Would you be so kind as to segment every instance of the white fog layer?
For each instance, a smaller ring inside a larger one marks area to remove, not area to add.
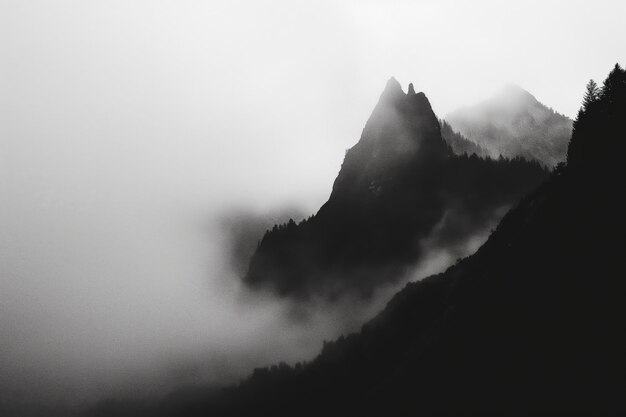
[[[229,261],[228,240],[222,222],[230,211],[244,209],[261,216],[288,208],[309,216],[327,199],[347,148],[355,144],[386,82],[391,76],[427,94],[438,116],[488,96],[506,82],[515,82],[558,111],[574,118],[586,80],[600,77],[617,61],[626,61],[624,51],[626,3],[598,1],[590,8],[571,1],[538,2],[360,1],[339,2],[259,1],[1,1],[0,10],[0,401],[21,403],[34,398],[47,403],[84,403],[112,395],[164,393],[182,384],[221,383],[239,380],[255,366],[312,359],[324,342],[356,328],[382,306],[391,289],[346,322],[341,305],[302,321],[293,319],[285,302],[245,292]],[[414,278],[438,272],[457,257],[437,252],[429,262],[417,267]],[[469,255],[487,235],[473,237],[462,251]],[[603,25],[593,23],[601,13]],[[481,11],[490,8],[489,20]]]

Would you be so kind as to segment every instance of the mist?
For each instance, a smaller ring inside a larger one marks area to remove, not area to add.
[[[288,303],[243,289],[229,250],[232,236],[224,228],[224,215],[242,208],[263,217],[289,209],[309,216],[327,199],[347,147],[354,145],[388,77],[416,81],[416,87],[430,95],[436,114],[444,114],[512,80],[570,117],[577,111],[581,85],[614,63],[626,31],[620,20],[626,11],[625,4],[601,0],[592,11],[573,2],[501,4],[497,2],[340,2],[156,2],[4,1],[0,4],[0,308],[0,404],[9,407],[39,403],[78,406],[110,397],[159,395],[187,384],[221,384],[236,381],[257,365],[310,359],[326,341],[355,328],[385,302],[384,292],[347,321],[338,320],[346,303],[305,321],[295,320]],[[437,272],[476,246],[479,236],[466,249],[454,254],[439,253],[407,279]],[[578,34],[600,12],[604,20],[602,30]],[[557,71],[562,82],[552,82]]]

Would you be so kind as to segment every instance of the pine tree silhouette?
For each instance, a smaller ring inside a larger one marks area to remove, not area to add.
[[[600,98],[600,90],[596,82],[592,78],[588,83],[586,87],[586,91],[583,100],[583,109],[586,110],[594,103]]]

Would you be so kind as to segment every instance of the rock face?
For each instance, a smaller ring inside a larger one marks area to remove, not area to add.
[[[364,129],[359,142],[347,152],[329,199],[314,216],[298,224],[292,221],[268,231],[260,242],[244,280],[250,287],[268,289],[280,295],[305,299],[312,295],[332,298],[351,291],[366,297],[377,287],[397,280],[429,250],[443,248],[459,255],[465,255],[462,249],[467,239],[497,221],[503,210],[547,177],[547,172],[537,164],[522,159],[502,160],[481,159],[476,156],[456,156],[442,137],[439,123],[424,93],[416,93],[412,87],[406,95],[393,77],[388,82]]]
[[[517,86],[508,85],[492,98],[474,106],[460,109],[447,115],[445,119],[452,128],[487,151],[490,156],[496,158],[500,155],[510,158],[520,156],[529,159],[534,159],[549,167],[565,161],[568,143],[572,132],[572,120],[545,106],[529,93]]]

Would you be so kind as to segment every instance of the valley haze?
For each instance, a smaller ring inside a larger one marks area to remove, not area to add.
[[[217,1],[28,1],[2,0],[0,7],[0,415],[66,415],[109,398],[151,400],[188,386],[219,386],[239,382],[258,366],[311,360],[327,342],[356,329],[376,314],[405,282],[440,272],[477,249],[497,224],[490,223],[464,240],[459,253],[442,250],[431,253],[394,284],[381,288],[370,301],[348,297],[334,304],[319,299],[304,311],[294,310],[292,301],[249,289],[242,283],[246,262],[266,224],[306,218],[316,212],[328,198],[346,152],[358,140],[387,80],[392,76],[426,94],[438,118],[491,97],[503,85],[513,82],[559,113],[575,120],[588,79],[602,80],[616,61],[626,62],[624,51],[626,4],[620,1],[539,1],[517,2],[477,1]]]

